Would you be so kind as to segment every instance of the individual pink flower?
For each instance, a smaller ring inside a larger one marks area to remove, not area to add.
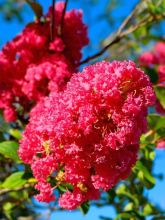
[[[159,42],[155,45],[154,49],[154,53],[157,58],[159,62],[159,64],[165,64],[165,42]]]

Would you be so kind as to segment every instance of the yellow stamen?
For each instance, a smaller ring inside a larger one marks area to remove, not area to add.
[[[83,192],[87,192],[88,190],[88,189],[83,183],[79,182],[77,185],[78,188]]]
[[[65,181],[65,173],[64,172],[60,170],[56,176],[56,179],[59,183],[60,181],[60,183]]]
[[[48,156],[50,153],[50,140],[46,140],[48,141],[43,142],[43,146],[45,150],[46,155]]]

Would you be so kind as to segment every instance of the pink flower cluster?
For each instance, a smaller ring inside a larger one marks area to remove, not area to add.
[[[136,162],[140,136],[146,130],[147,120],[146,122],[147,108],[155,102],[155,96],[149,78],[145,75],[143,71],[136,67],[134,63],[130,61],[119,62],[115,61],[111,63],[103,61],[87,67],[80,73],[74,75],[63,92],[54,94],[39,103],[31,112],[30,122],[27,126],[24,132],[19,151],[19,155],[25,163],[30,164],[34,175],[38,182],[35,188],[41,192],[35,197],[40,201],[48,202],[54,200],[53,190],[61,185],[65,188],[66,192],[60,195],[59,202],[60,206],[66,209],[74,209],[79,206],[85,201],[98,199],[100,192],[108,190],[114,186],[119,180],[128,177],[132,167]]]
[[[139,57],[139,61],[141,66],[149,68],[149,72],[152,69],[156,69],[156,70],[158,74],[158,85],[165,88],[165,42],[158,42],[154,47],[152,51],[145,52]],[[157,99],[156,106],[156,111],[161,114],[165,114],[165,110],[158,100]]]
[[[147,67],[149,71],[153,69],[157,72],[158,76],[158,80],[157,84],[165,90],[165,42],[158,42],[154,47],[152,51],[146,52],[143,53],[139,58],[140,65],[144,67]],[[165,115],[165,110],[158,99],[157,98],[155,105],[156,112],[162,115]],[[161,138],[158,142],[156,147],[159,149],[161,149],[165,148],[165,142],[163,137],[163,139]]]
[[[164,84],[165,82],[165,42],[159,42],[154,46],[153,51],[145,52],[139,57],[139,61],[141,66],[152,68],[155,68],[153,67],[158,66],[158,83],[160,84]]]
[[[22,33],[17,36],[10,42],[5,45],[0,53],[0,67],[1,71],[0,78],[0,107],[4,112],[4,116],[7,121],[14,121],[18,112],[28,112],[31,107],[43,97],[48,95],[51,92],[57,92],[63,90],[65,87],[67,82],[75,71],[81,58],[81,49],[88,44],[87,32],[87,28],[82,21],[82,12],[78,10],[72,10],[65,13],[64,21],[62,17],[64,6],[64,2],[57,2],[55,9],[54,39],[51,40],[50,26],[51,18],[51,7],[48,13],[44,18],[44,21],[38,21],[28,24],[25,28]]]

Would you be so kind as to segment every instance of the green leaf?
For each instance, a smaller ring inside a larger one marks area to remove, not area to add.
[[[150,215],[151,214],[153,210],[151,205],[150,204],[146,204],[144,207],[143,212],[145,215]]]
[[[152,188],[155,184],[156,180],[155,182],[155,179],[150,173],[147,168],[143,165],[141,161],[137,161],[135,168],[136,169],[141,172],[138,174],[141,176],[137,176],[142,180],[147,180],[150,184],[151,185],[146,184],[146,185],[148,188]],[[143,172],[143,176],[142,174]]]
[[[24,179],[24,172],[22,171],[18,171],[20,172],[16,172],[12,174],[7,178],[6,179],[3,183],[2,186],[4,188],[11,189],[15,189],[23,186],[27,181],[27,179]]]
[[[144,179],[144,173],[140,170],[137,175],[139,179],[143,181]]]
[[[18,143],[17,143],[13,141],[4,141],[6,142],[1,142],[0,145],[0,155],[1,153],[4,157],[9,158],[15,161],[19,162],[21,161],[18,156],[17,149],[18,151]]]
[[[9,220],[13,220],[12,216],[12,212],[13,208],[17,205],[16,204],[9,202],[7,202],[3,204],[3,209],[6,216]]]
[[[155,138],[160,139],[164,139],[165,135],[165,126],[163,127],[162,125],[162,128],[158,129],[156,134],[155,137]]]
[[[59,190],[63,193],[67,191],[68,190],[72,192],[73,190],[73,186],[71,184],[67,183],[68,184],[60,184],[58,187]]]
[[[58,188],[62,193],[66,192],[67,190],[65,186],[63,185],[59,185]]]
[[[153,130],[157,130],[163,127],[165,127],[165,116],[163,116],[155,114],[149,114],[147,118],[148,119],[149,127]]]
[[[161,5],[159,7],[157,4],[150,2],[148,4],[148,8],[151,12],[151,13],[156,15],[164,13],[165,9],[165,7],[163,3],[161,1]]]
[[[119,186],[116,191],[116,194],[120,196],[124,196],[128,198],[130,200],[137,206],[139,205],[138,198],[137,200],[136,196],[127,191],[126,186],[122,184],[122,185]]]
[[[90,206],[88,201],[86,202],[84,202],[80,207],[81,212],[85,215],[88,213]]]
[[[143,68],[145,72],[150,78],[151,82],[154,84],[156,84],[158,80],[158,74],[156,69],[147,68]]]
[[[132,215],[129,213],[121,213],[119,214],[118,214],[116,218],[115,219],[115,220],[124,219],[131,219]]]
[[[150,160],[154,160],[155,158],[155,152],[153,151],[154,152],[150,152],[149,155]]]
[[[43,10],[42,6],[38,3],[33,1],[34,0],[26,0],[26,1],[32,9],[34,12],[37,18],[40,19],[43,15]]]
[[[129,211],[133,210],[134,204],[131,202],[127,204],[124,208],[125,211]]]
[[[67,183],[64,185],[68,188],[66,189],[69,189],[69,191],[73,191],[73,186],[71,184]]]
[[[2,132],[6,132],[10,127],[8,122],[7,124],[4,120],[2,115],[0,115],[0,131]]]
[[[18,140],[20,140],[22,137],[21,132],[17,129],[9,129],[8,133]]]
[[[116,192],[117,194],[121,194],[125,193],[126,189],[126,186],[123,184],[122,184],[117,188]]]
[[[155,89],[156,95],[160,102],[164,109],[165,107],[165,87],[163,86],[156,86],[154,87]]]

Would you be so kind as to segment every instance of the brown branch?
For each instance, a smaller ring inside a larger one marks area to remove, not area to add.
[[[124,37],[131,33],[132,33],[136,30],[146,25],[157,21],[163,18],[165,18],[165,12],[164,14],[155,16],[149,16],[144,19],[139,23],[138,24],[133,26],[133,25],[128,29],[122,33],[121,32],[121,37]]]
[[[120,26],[117,31],[118,36],[124,29],[134,16],[138,10],[139,9],[139,5],[141,4],[137,4],[134,8],[132,12],[131,11],[130,15],[127,16],[125,20],[124,20]]]
[[[119,36],[115,36],[112,41],[111,40],[109,44],[108,44],[97,53],[93,55],[88,57],[84,60],[79,63],[79,65],[81,65],[87,63],[92,60],[100,56],[105,53],[108,49],[108,48],[117,43],[121,40],[121,37]]]
[[[137,11],[140,7],[141,3],[140,3],[136,5],[134,9],[131,13],[122,23],[118,29],[114,34],[107,38],[107,41],[109,41],[109,43],[97,53],[93,55],[88,57],[79,63],[79,65],[81,65],[87,63],[92,60],[97,58],[103,54],[113,45],[117,43],[128,35],[132,33],[138,29],[144,26],[153,22],[155,22],[165,17],[165,14],[159,15],[151,15],[147,16],[142,20],[138,23],[129,27],[129,28],[124,31],[127,25],[136,13]]]
[[[110,35],[112,36],[108,37],[109,43],[102,49],[101,50],[101,51],[93,55],[88,57],[84,60],[79,63],[79,65],[85,64],[86,63],[100,56],[105,53],[108,49],[108,48],[117,43],[121,40],[121,34],[122,32],[125,28],[131,19],[132,19],[136,12],[139,7],[140,4],[137,4],[131,13],[131,14],[126,17],[126,18],[122,23],[114,35],[115,36]]]
[[[11,192],[16,192],[24,190],[29,188],[33,186],[32,184],[26,184],[23,186],[18,188],[12,189],[1,189],[0,192],[0,196]]]

